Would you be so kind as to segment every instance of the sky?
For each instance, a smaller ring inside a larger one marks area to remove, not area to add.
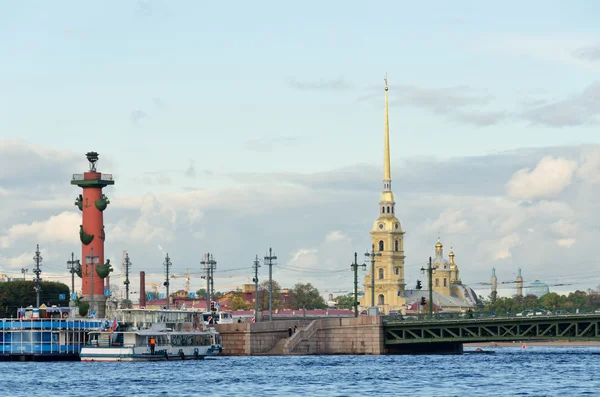
[[[112,263],[120,263],[123,249],[130,254],[134,275],[145,269],[149,283],[161,283],[165,252],[173,259],[172,272],[181,275],[189,268],[193,290],[202,287],[200,260],[207,251],[217,259],[216,288],[224,291],[251,279],[252,261],[272,247],[278,259],[272,276],[284,286],[311,281],[324,295],[352,290],[351,262],[368,248],[382,184],[383,78],[387,74],[390,86],[390,132],[393,188],[405,237],[406,279],[409,286],[424,277],[420,272],[440,234],[446,253],[452,244],[463,280],[484,297],[493,266],[500,281],[511,281],[521,267],[525,281],[544,280],[557,292],[596,287],[600,282],[597,274],[600,172],[600,28],[597,22],[600,5],[595,1],[413,2],[306,1],[302,3],[229,1],[226,5],[187,1],[130,1],[26,3],[0,3],[0,166],[0,273],[19,277],[22,267],[32,269],[36,243],[44,256],[42,278],[70,281],[65,267],[71,252],[81,256],[78,234],[80,214],[73,202],[79,191],[69,183],[72,175],[87,170],[86,151],[100,152],[99,171],[113,174],[116,184],[104,190],[112,202],[105,214],[106,252]],[[112,275],[114,290],[123,283],[120,267]],[[261,267],[259,279],[267,280],[267,267]],[[183,287],[183,278],[172,280],[176,288]],[[509,283],[500,294],[513,294]]]

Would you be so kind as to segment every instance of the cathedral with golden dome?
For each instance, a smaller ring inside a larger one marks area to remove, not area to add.
[[[386,76],[385,81],[384,141],[383,187],[379,202],[379,215],[370,231],[373,250],[371,259],[374,259],[374,271],[370,270],[364,279],[364,295],[360,303],[361,308],[377,307],[379,313],[386,314],[393,312],[399,312],[406,313],[414,310],[415,305],[419,305],[421,298],[429,299],[429,291],[425,289],[406,289],[404,274],[405,270],[404,235],[406,231],[402,229],[400,220],[396,217],[394,196],[391,187],[390,137],[389,130],[388,99],[388,85]],[[476,294],[472,289],[462,284],[452,248],[449,253],[449,260],[445,259],[443,255],[443,246],[438,236],[438,241],[435,247],[435,258],[432,262],[433,270],[432,279],[433,301],[435,311],[462,311],[476,307],[478,300]],[[422,284],[428,285],[428,281]]]

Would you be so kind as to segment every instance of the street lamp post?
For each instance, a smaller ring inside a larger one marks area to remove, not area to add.
[[[258,323],[258,280],[259,282],[258,275],[258,269],[260,268],[260,264],[257,254],[253,263],[253,267],[255,274],[253,280],[253,281],[255,285],[255,304],[254,321]]]
[[[430,319],[434,318],[433,317],[433,293],[432,288],[433,284],[432,279],[432,275],[435,274],[435,270],[432,266],[432,259],[430,256],[429,259],[428,268],[426,269],[422,267],[420,272],[424,273],[427,272],[428,276],[429,299],[428,305],[429,303],[428,310]]]
[[[93,251],[93,246],[90,249],[90,255],[86,255],[86,275],[91,275],[91,287],[90,310],[90,316],[95,316],[94,301],[95,301],[94,296],[95,291],[94,290],[94,274],[96,271],[95,265],[99,264],[99,259],[98,255],[95,255]],[[90,272],[89,266],[91,266],[91,270]]]
[[[205,260],[201,261],[200,264],[204,265],[204,270],[206,270],[206,278],[207,282],[206,293],[206,302],[207,312],[212,312],[210,305],[212,301],[211,302],[211,297],[214,298],[213,290],[214,288],[213,273],[217,263],[214,258],[209,252],[205,256]]]
[[[128,309],[129,307],[129,293],[130,295],[129,287],[130,283],[129,278],[129,272],[131,265],[130,259],[127,252],[126,252],[124,262],[123,264],[125,269],[125,280],[123,283],[125,286],[126,291],[125,292],[125,305]]]
[[[351,269],[354,273],[354,302],[353,306],[354,306],[355,317],[358,317],[358,278],[357,276],[358,272],[358,268],[359,266],[357,262],[357,253],[355,252],[354,256],[355,258],[354,263],[351,264]],[[366,264],[363,263],[361,267],[363,271],[366,271]]]
[[[34,280],[36,284],[34,288],[36,292],[36,307],[38,307],[39,309],[40,303],[41,280],[40,275],[41,271],[40,267],[42,260],[41,252],[39,250],[39,245],[37,245],[34,258],[33,258],[35,262],[35,266],[33,272],[35,273],[36,277]]]
[[[27,280],[26,279],[26,274],[28,271],[28,269],[24,268],[22,268],[21,271],[23,274],[23,281]]]
[[[372,244],[372,249],[370,253],[368,252],[365,253],[365,257],[371,257],[371,301],[372,305],[369,309],[369,316],[373,316],[378,314],[378,308],[375,304],[375,261],[376,263],[375,256],[382,256],[382,252],[375,253],[375,246],[376,245]]]
[[[169,271],[172,264],[167,252],[165,259],[164,265],[165,271],[165,280],[167,280],[163,283],[166,288],[166,309],[169,309],[170,302],[169,289]]]
[[[71,274],[72,278],[70,305],[70,306],[74,306],[74,302],[73,295],[75,294],[74,285],[74,275],[78,270],[81,265],[79,260],[75,260],[74,257],[74,253],[72,252],[71,256],[71,260],[67,261],[67,268]]]
[[[269,256],[265,256],[264,258],[265,262],[269,267],[269,321],[272,321],[272,272],[273,260],[277,260],[277,256],[272,255],[272,248],[269,248]]]

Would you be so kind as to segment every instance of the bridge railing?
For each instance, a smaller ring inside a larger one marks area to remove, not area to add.
[[[514,318],[518,319],[533,318],[560,318],[586,316],[598,316],[598,313],[591,312],[589,313],[575,313],[555,314],[549,313],[533,315],[523,315],[508,313],[478,312],[474,312],[472,313],[434,313],[432,317],[427,314],[419,314],[402,316],[396,315],[383,316],[382,321],[384,325],[386,324],[414,322],[438,322],[446,320],[449,321],[479,319],[497,319],[501,320]]]

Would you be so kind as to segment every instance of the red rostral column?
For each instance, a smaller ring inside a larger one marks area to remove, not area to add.
[[[105,298],[104,293],[104,280],[111,271],[109,261],[105,265],[104,250],[105,234],[103,220],[103,212],[110,202],[101,190],[106,186],[115,184],[111,174],[102,174],[96,170],[96,163],[98,159],[98,153],[89,151],[86,155],[89,165],[89,171],[82,174],[74,174],[70,184],[82,187],[83,191],[76,200],[75,204],[82,212],[82,222],[79,233],[82,244],[81,268],[82,286],[82,293],[86,301],[90,301],[92,290],[91,286],[92,276],[92,267],[86,263],[86,256],[97,255],[97,259],[93,281],[94,305],[98,316],[103,315]]]

